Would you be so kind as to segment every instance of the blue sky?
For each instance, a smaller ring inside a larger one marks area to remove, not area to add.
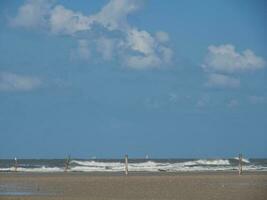
[[[238,0],[175,1],[147,0],[79,0],[75,1],[59,0],[35,0],[9,1],[0,1],[0,157],[48,158],[63,157],[69,154],[75,157],[91,158],[92,156],[114,158],[122,157],[126,152],[131,157],[143,157],[147,154],[153,157],[233,157],[241,152],[247,157],[267,157],[267,151],[267,46],[266,1]]]

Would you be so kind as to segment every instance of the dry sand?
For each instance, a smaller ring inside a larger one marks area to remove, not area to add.
[[[126,177],[121,174],[97,173],[60,173],[52,174],[30,173],[0,173],[0,193],[8,189],[8,187],[21,191],[29,191],[35,193],[34,195],[24,196],[0,196],[0,199],[10,200],[18,199],[22,200],[27,199],[39,199],[50,200],[54,199],[97,200],[152,200],[190,200],[194,199],[199,200],[240,200],[267,200],[267,173],[249,173],[239,176],[233,173],[167,173],[154,174],[140,173],[131,174]]]

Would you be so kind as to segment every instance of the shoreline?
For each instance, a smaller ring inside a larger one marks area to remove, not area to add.
[[[172,176],[177,175],[234,175],[238,176],[249,175],[267,175],[267,171],[243,171],[242,175],[238,175],[238,170],[232,171],[210,171],[206,170],[208,171],[179,171],[175,172],[159,171],[154,172],[142,171],[128,171],[128,176],[168,176],[168,175]],[[83,171],[71,171],[63,172],[65,171],[59,172],[34,172],[16,171],[18,172],[12,171],[0,171],[0,176],[3,175],[24,175],[22,174],[29,175],[81,175],[102,176],[125,176],[125,172],[123,171],[110,172],[108,171],[87,171],[89,172]]]

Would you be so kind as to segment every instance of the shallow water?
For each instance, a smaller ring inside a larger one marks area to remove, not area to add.
[[[37,185],[37,187],[29,185],[23,185],[23,186],[15,184],[5,183],[7,184],[1,184],[0,187],[0,196],[30,196],[50,195],[50,193],[46,193],[41,191],[39,191],[39,187]]]
[[[2,192],[4,191],[1,192],[0,190],[0,196],[28,196],[36,194],[32,192],[23,192],[14,191],[10,191]]]

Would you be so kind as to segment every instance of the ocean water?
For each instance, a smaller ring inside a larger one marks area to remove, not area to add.
[[[231,158],[229,159],[129,159],[129,163],[128,167],[129,171],[138,172],[177,172],[210,171],[238,171],[238,158]],[[124,171],[125,167],[124,164],[124,160],[120,159],[76,159],[72,158],[70,162],[68,171],[77,172],[117,172]],[[64,172],[65,160],[63,159],[18,159],[17,171],[22,172]],[[243,159],[243,171],[267,171],[267,159]],[[0,172],[11,172],[15,170],[14,166],[15,162],[14,160],[0,159]]]

